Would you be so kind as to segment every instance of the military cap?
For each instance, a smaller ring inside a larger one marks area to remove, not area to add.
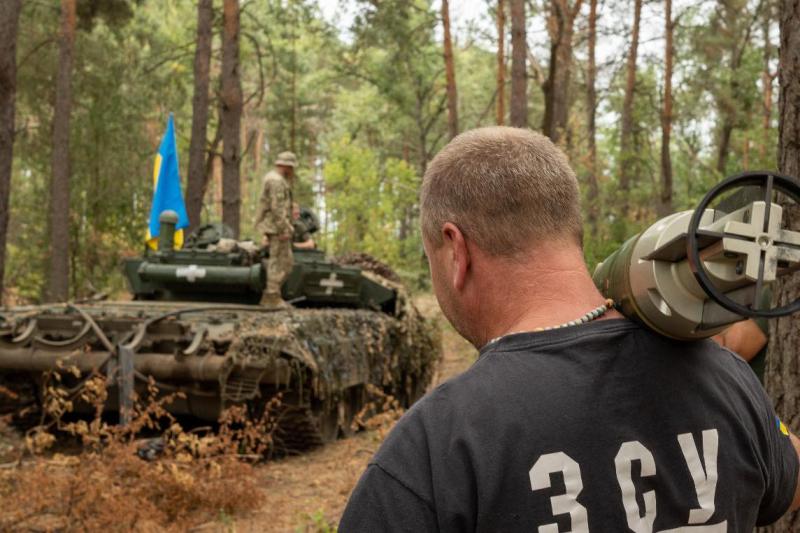
[[[293,167],[297,167],[297,162],[296,157],[294,153],[289,151],[285,151],[278,154],[275,164],[284,166]]]

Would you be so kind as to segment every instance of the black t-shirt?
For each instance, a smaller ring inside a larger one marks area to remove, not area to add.
[[[663,338],[629,321],[616,318],[552,331],[511,335],[483,348],[477,362],[467,371],[436,388],[411,408],[391,432],[356,486],[341,521],[340,531],[524,531],[544,533],[571,532],[751,532],[755,524],[768,524],[781,516],[791,504],[798,473],[797,454],[755,375],[739,357],[709,341],[686,343]]]

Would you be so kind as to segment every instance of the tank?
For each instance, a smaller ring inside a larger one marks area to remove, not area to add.
[[[123,262],[132,297],[132,301],[106,301],[30,306],[0,309],[0,385],[17,394],[16,402],[0,399],[0,410],[10,411],[24,398],[40,398],[44,372],[61,371],[64,383],[72,388],[93,371],[107,375],[110,386],[106,410],[119,413],[121,421],[126,423],[133,396],[145,394],[151,378],[163,393],[182,392],[167,408],[172,413],[213,421],[229,406],[244,405],[255,415],[271,398],[281,398],[275,440],[277,451],[300,451],[350,433],[354,416],[363,408],[373,387],[407,407],[422,395],[430,382],[442,349],[432,324],[420,315],[402,285],[376,273],[329,259],[319,250],[294,250],[294,267],[282,287],[283,298],[293,304],[284,310],[258,306],[267,277],[263,263],[269,250],[227,238],[223,226],[206,226],[188,238],[184,249],[173,249],[174,217],[167,213],[162,214],[159,248]],[[81,372],[79,379],[62,370],[75,367]]]

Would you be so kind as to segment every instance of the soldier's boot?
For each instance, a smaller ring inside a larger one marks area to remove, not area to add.
[[[281,309],[290,307],[288,303],[283,300],[280,294],[276,293],[270,293],[264,292],[260,301],[260,305],[270,308],[277,308]]]

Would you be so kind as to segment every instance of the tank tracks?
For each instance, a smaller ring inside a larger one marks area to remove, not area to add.
[[[290,407],[283,410],[278,419],[278,423],[273,435],[274,453],[278,455],[296,455],[336,439],[336,437],[331,438],[329,430],[327,436],[320,426],[318,418],[314,416],[309,408]]]
[[[279,455],[295,455],[336,440],[339,436],[348,436],[353,433],[352,424],[366,402],[366,392],[363,386],[355,386],[346,390],[342,395],[327,402],[319,402],[315,405],[302,407],[287,405],[277,414],[277,425],[273,433],[274,452]]]

